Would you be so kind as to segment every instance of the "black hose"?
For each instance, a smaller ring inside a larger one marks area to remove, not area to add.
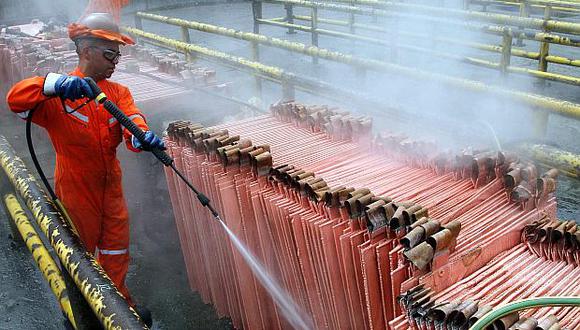
[[[26,119],[26,138],[27,144],[31,158],[36,169],[39,175],[41,180],[48,191],[50,195],[52,200],[55,201],[58,199],[43,171],[37,158],[32,140],[31,131],[31,125],[33,116],[38,107],[37,106],[30,110],[29,109],[28,115]]]
[[[98,103],[103,104],[104,108],[124,127],[144,145],[145,132],[142,130],[126,115],[111,101],[107,99],[107,97],[93,79],[88,77],[84,78],[90,86]],[[212,206],[208,197],[196,189],[175,166],[172,158],[163,150],[156,148],[152,148],[150,151],[155,155],[158,160],[162,162],[166,166],[170,166],[172,169],[186,184],[196,195],[201,204],[205,207],[207,207],[215,218],[221,221],[218,213]]]

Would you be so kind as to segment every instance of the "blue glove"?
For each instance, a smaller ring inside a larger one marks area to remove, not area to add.
[[[155,149],[166,150],[164,143],[154,132],[150,131],[145,131],[144,141],[140,142],[134,135],[131,140],[133,148],[149,151]]]
[[[72,101],[85,97],[94,98],[93,93],[91,88],[87,82],[82,78],[75,76],[70,76],[50,73],[45,77],[44,94],[48,96],[53,96],[53,95],[61,97],[65,99],[74,100]]]

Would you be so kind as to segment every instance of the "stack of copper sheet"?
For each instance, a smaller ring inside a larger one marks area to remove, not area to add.
[[[178,57],[177,53],[168,51],[139,46],[121,48],[123,56],[112,79],[129,87],[136,101],[147,101],[175,96],[181,94],[188,93],[188,86],[207,88],[207,90],[226,93],[230,92],[230,82],[217,82],[215,70],[189,63]],[[22,79],[34,76],[43,76],[50,72],[61,73],[67,73],[73,71],[78,63],[78,56],[76,52],[74,43],[67,37],[54,38],[52,34],[44,34],[38,37],[27,36],[11,33],[0,33],[0,81],[2,81],[0,92],[6,92],[10,86]]]
[[[444,290],[437,292],[426,286],[417,286],[400,296],[399,301],[406,314],[389,323],[393,329],[407,329],[410,325],[414,328],[461,329],[472,325],[487,312],[499,304],[528,298],[546,296],[580,296],[580,236],[578,225],[572,221],[556,221],[545,217],[526,226],[523,232],[522,243],[496,257],[490,262],[462,280]],[[535,310],[528,310],[508,315],[496,321],[494,327],[500,329],[578,329],[580,325],[580,309],[555,307]]]
[[[210,197],[231,230],[249,249],[311,319],[316,328],[383,329],[405,312],[396,298],[419,285],[440,292],[472,274],[501,254],[519,244],[522,229],[528,224],[555,216],[555,174],[551,172],[539,177],[534,166],[508,153],[468,150],[456,156],[437,152],[435,145],[392,134],[371,135],[371,119],[323,106],[309,106],[288,102],[272,105],[272,114],[210,128],[187,122],[174,122],[168,127],[167,144],[176,164],[192,182]],[[191,286],[200,293],[205,301],[213,303],[220,315],[229,315],[237,328],[268,329],[288,326],[287,321],[231,244],[220,226],[172,172],[166,171],[168,183]]]

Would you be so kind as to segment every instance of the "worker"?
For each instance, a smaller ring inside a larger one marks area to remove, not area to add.
[[[113,73],[121,55],[119,45],[135,44],[129,37],[122,34],[109,13],[93,13],[82,18],[80,22],[69,25],[69,36],[75,43],[79,60],[78,67],[68,75],[50,73],[44,77],[35,77],[23,80],[15,84],[6,96],[10,110],[27,119],[31,109],[35,109],[32,121],[48,132],[56,154],[55,179],[55,192],[65,207],[86,249],[95,255],[98,262],[130,304],[135,307],[125,283],[129,262],[129,220],[127,206],[123,195],[120,163],[116,156],[116,149],[124,137],[128,149],[135,152],[157,148],[164,149],[164,142],[148,128],[145,117],[136,106],[128,87],[108,80]],[[139,141],[101,106],[93,100],[94,96],[84,77],[91,77],[108,97],[140,128],[146,132],[144,141]],[[141,305],[135,308],[145,322],[151,324],[150,312]]]

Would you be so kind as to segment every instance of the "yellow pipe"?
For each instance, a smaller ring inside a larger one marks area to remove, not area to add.
[[[270,38],[262,35],[214,26],[207,24],[160,16],[164,22],[174,24],[183,24],[188,27],[196,26],[202,31],[215,31],[214,33],[263,44],[288,50],[310,56],[317,57],[359,67],[364,69],[377,70],[413,77],[420,80],[429,79],[442,82],[476,92],[485,92],[520,101],[529,105],[561,114],[569,117],[580,118],[580,105],[543,96],[516,91],[497,86],[490,86],[480,82],[422,71],[411,68],[369,59],[364,59],[345,54],[295,42],[291,42],[276,38]],[[265,72],[279,80],[284,80],[285,73],[282,69],[273,67],[195,45],[182,42],[133,28],[125,27],[126,31],[139,37],[143,37],[163,43],[178,51],[187,52],[194,52],[203,56],[231,63],[236,63],[251,68],[258,74]],[[140,13],[140,17],[152,19],[159,15]]]
[[[446,38],[436,37],[431,40],[438,42],[444,42],[487,51],[497,53],[502,53],[502,46],[470,42],[465,42],[451,38]],[[580,67],[580,60],[570,59],[565,57],[550,55],[546,57],[546,62],[564,65]],[[511,54],[513,56],[535,60],[539,60],[540,56],[539,52],[530,52],[512,47]],[[348,22],[337,20],[317,19],[322,23],[341,26],[348,26]],[[427,39],[427,35],[405,32],[398,32],[399,35],[407,37]],[[366,29],[381,32],[387,33],[387,30],[376,27],[364,25],[359,25],[355,24],[356,28]],[[363,38],[377,44],[392,46],[392,44],[381,40],[367,37]],[[311,21],[311,16],[294,16],[295,19],[305,21]],[[561,38],[553,35],[553,36],[563,40],[563,39],[567,39],[568,44],[566,45],[580,47],[580,42],[572,44],[569,38]],[[339,33],[333,36],[341,36],[347,33]],[[552,37],[547,37],[544,39],[538,39],[539,42]],[[320,34],[326,34],[326,29]],[[516,32],[513,37],[517,37]],[[308,32],[312,31],[309,27]],[[283,26],[284,22],[280,25]]]
[[[580,35],[580,24],[577,23],[526,17],[522,17],[503,14],[461,10],[457,9],[434,7],[410,3],[394,2],[382,2],[371,0],[363,0],[367,2],[378,4],[378,6],[389,10],[370,8],[364,8],[330,3],[316,2],[304,0],[260,0],[261,2],[310,8],[317,8],[326,10],[371,16],[389,16],[391,10],[397,10],[430,15],[438,15],[449,18],[468,19],[495,23],[495,24],[515,26],[541,30],[550,31]]]
[[[60,270],[41,240],[28,218],[17,199],[13,194],[6,194],[4,197],[4,202],[12,219],[16,225],[22,238],[32,255],[38,267],[41,271],[44,277],[49,284],[51,290],[58,300],[62,310],[75,329],[77,329],[70,303],[66,290],[66,286],[60,272]]]
[[[580,9],[580,3],[576,2],[557,1],[549,0],[551,1],[531,0],[524,0],[527,2],[532,4],[546,6],[546,5],[554,7],[555,6],[559,6],[565,8]],[[355,5],[363,5],[375,7],[381,7],[386,5],[390,2],[378,0],[330,0],[329,2],[341,3],[345,3]],[[520,0],[513,1],[507,0],[478,0],[474,2],[487,2],[510,3],[520,5],[522,1]]]
[[[553,11],[569,12],[580,12],[580,4],[574,3],[566,3],[555,1],[533,1],[527,0],[531,7],[535,8],[544,9],[549,6]],[[470,2],[479,5],[491,5],[498,4],[503,5],[520,6],[522,2],[518,1],[502,0],[504,1],[496,0],[477,0]]]
[[[551,146],[540,144],[526,144],[517,145],[517,149],[542,164],[548,167],[553,167],[558,169],[565,174],[572,177],[580,178],[580,155],[559,149]]]

